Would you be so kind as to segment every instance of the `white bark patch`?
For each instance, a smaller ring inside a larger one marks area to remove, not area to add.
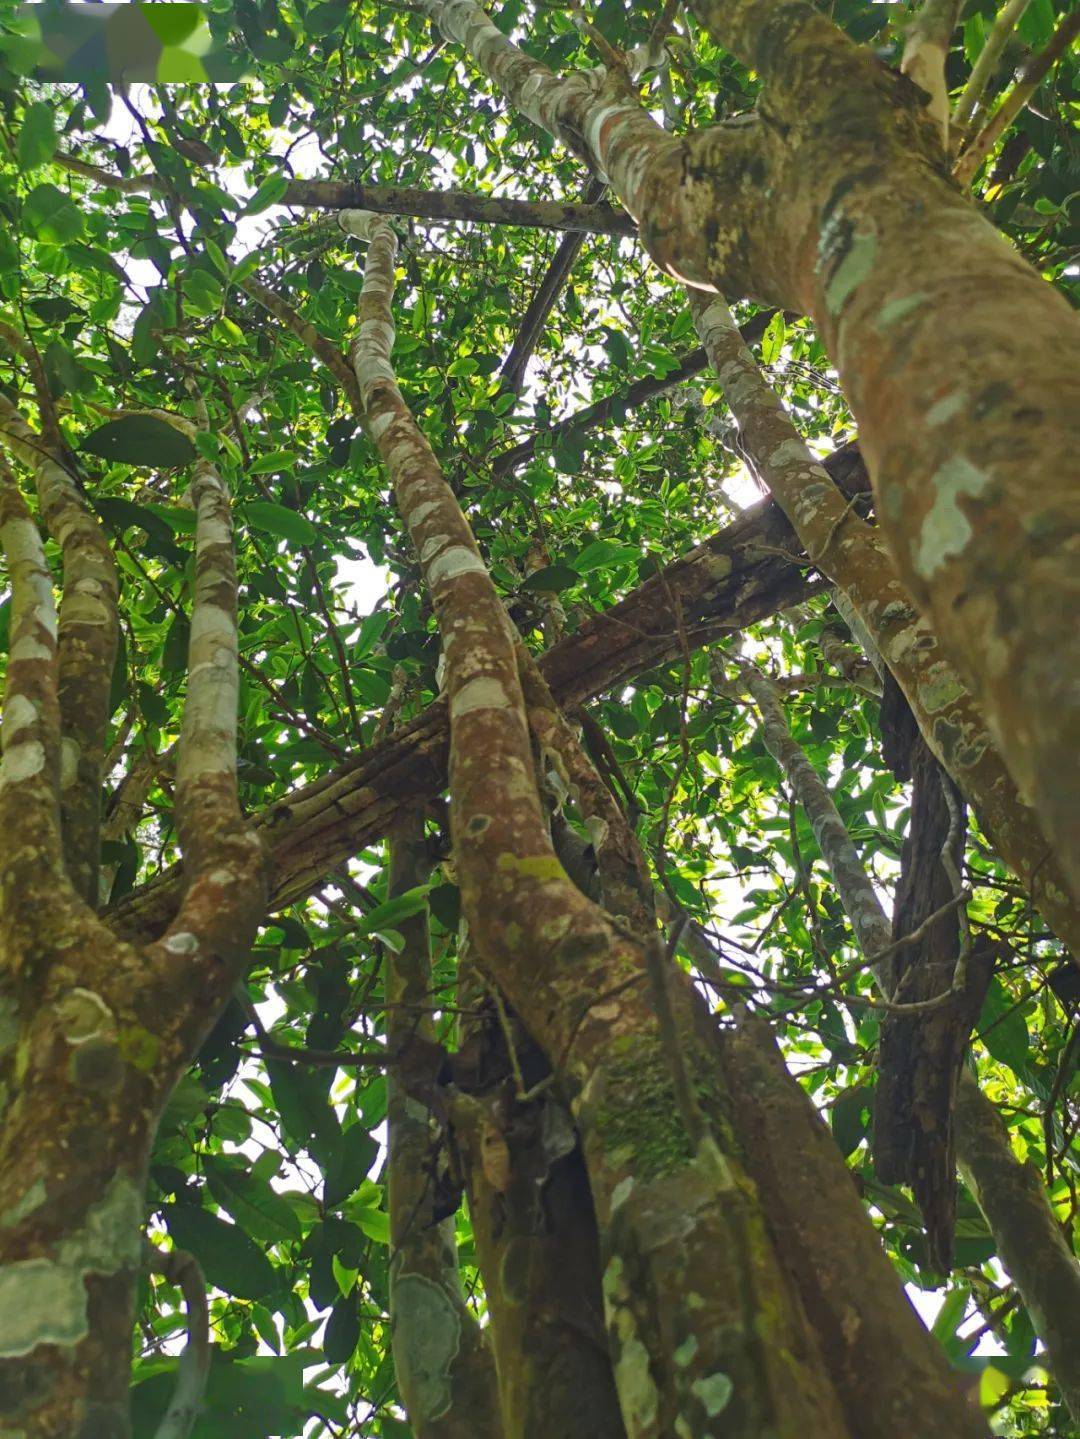
[[[394,421],[395,415],[392,410],[388,410],[376,416],[369,421],[369,429],[373,439],[377,441],[386,431]]]
[[[438,501],[427,501],[417,506],[409,516],[410,528],[415,528],[421,524],[434,513],[442,507]]]
[[[46,661],[51,659],[53,655],[53,649],[43,644],[31,635],[22,635],[13,645],[10,652],[10,661]]]
[[[938,401],[925,412],[924,422],[927,426],[936,427],[946,423],[956,415],[964,410],[967,404],[967,394],[962,391],[957,391]]]
[[[702,1404],[709,1418],[714,1418],[726,1407],[733,1393],[734,1385],[728,1375],[719,1371],[707,1377],[696,1381],[691,1386],[692,1391]]]
[[[43,1258],[15,1262],[0,1269],[0,1358],[16,1358],[32,1353],[39,1345],[46,1344],[67,1347],[76,1345],[88,1335],[87,1298],[82,1274]]]
[[[231,616],[215,604],[197,605],[191,621],[190,640],[192,648],[211,638],[232,643],[235,627]]]
[[[439,534],[430,537],[420,546],[419,556],[422,564],[426,565],[440,552],[452,544],[452,537],[447,535]],[[419,523],[415,512],[411,518],[410,529]]]
[[[963,499],[975,499],[985,494],[991,485],[990,476],[961,455],[950,458],[933,476],[932,482],[935,498],[924,519],[914,558],[915,569],[922,578],[929,580],[945,562],[963,553],[972,536],[972,527],[959,502]]]
[[[427,570],[428,583],[433,587],[445,580],[450,580],[469,573],[486,574],[486,568],[481,558],[464,545],[454,546],[440,554],[430,565]]]
[[[450,703],[450,717],[452,721],[479,710],[507,708],[511,702],[505,690],[499,681],[490,677],[478,677],[469,681],[455,694]]]
[[[199,942],[195,934],[188,932],[178,932],[165,939],[163,947],[171,954],[182,956],[192,955],[199,951]]]
[[[21,730],[38,723],[38,713],[36,705],[28,698],[20,693],[14,693],[6,702],[3,712],[3,728],[5,736],[10,739]]]
[[[106,1003],[96,992],[80,987],[74,987],[61,998],[56,1007],[57,1023],[67,1043],[72,1046],[78,1046],[102,1034],[112,1034],[115,1029],[115,1017]]]
[[[453,1397],[452,1378],[454,1361],[459,1351],[461,1336],[461,1317],[452,1299],[436,1284],[419,1274],[403,1274],[394,1282],[392,1299],[394,1356],[403,1392],[417,1411],[415,1417],[419,1423],[431,1421],[448,1412]]]
[[[849,247],[826,287],[825,296],[828,312],[835,318],[840,312],[854,291],[867,277],[873,268],[877,251],[877,240],[874,234],[855,233],[852,237]]]
[[[66,737],[61,741],[60,754],[60,784],[62,790],[69,788],[75,783],[78,777],[78,767],[81,754],[81,749],[77,741],[70,737]]]
[[[43,745],[37,741],[29,740],[11,745],[5,749],[0,766],[0,788],[24,782],[32,778],[43,770],[45,763],[45,753]]]

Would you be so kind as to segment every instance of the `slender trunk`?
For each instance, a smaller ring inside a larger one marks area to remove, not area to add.
[[[496,1401],[495,1371],[489,1346],[462,1294],[453,1218],[439,1218],[434,1174],[431,1119],[427,1110],[408,1095],[392,1067],[387,1074],[388,1201],[391,1239],[390,1298],[393,1355],[399,1390],[416,1439],[497,1438],[502,1432]],[[434,1026],[430,1017],[431,969],[426,914],[419,914],[399,922],[404,942],[400,952],[386,951],[387,1048],[395,1051],[417,1035],[434,1041]],[[407,811],[390,833],[389,895],[397,895],[427,882],[433,865],[424,837],[422,816]]]
[[[1018,1161],[998,1113],[966,1070],[957,1095],[957,1153],[960,1172],[991,1226],[1000,1259],[1022,1295],[1035,1329],[1046,1349],[1052,1375],[1075,1421],[1080,1421],[1080,1267],[1050,1206],[1042,1179],[1032,1163]]]
[[[176,819],[190,887],[164,939],[138,950],[116,939],[78,894],[63,867],[61,675],[52,587],[39,535],[10,476],[0,476],[0,531],[12,578],[12,645],[5,688],[0,805],[0,999],[7,1052],[0,1057],[10,1098],[0,1122],[0,1380],[7,1418],[24,1439],[58,1439],[99,1433],[125,1439],[128,1429],[128,1383],[147,1156],[160,1108],[216,1018],[248,960],[249,946],[265,905],[261,846],[241,820],[236,795],[236,588],[228,498],[216,471],[199,461],[192,487],[196,515],[195,580],[188,681],[179,745]]]
[[[1080,1333],[1074,1321],[1074,1307],[1080,1280],[1080,1267],[1064,1243],[1044,1188],[1014,1155],[1003,1123],[981,1093],[974,1077],[966,1068],[960,1072],[955,1117],[955,1140],[958,1165],[985,1215],[1010,1272],[1046,1346],[1053,1371],[1064,1376],[1061,1387],[1076,1415],[1074,1379],[1080,1372]],[[892,926],[828,789],[788,729],[783,713],[766,689],[758,689],[767,746],[783,770],[806,813],[861,950],[868,959],[889,950],[892,940]],[[873,973],[886,998],[891,980],[887,964],[878,964]]]
[[[62,730],[60,775],[63,842],[66,867],[78,894],[93,907],[97,906],[101,808],[110,694],[118,636],[118,573],[105,533],[76,482],[52,447],[29,429],[14,406],[0,394],[0,416],[7,444],[34,475],[41,514],[51,536],[61,547],[65,584],[59,611],[59,697]]]

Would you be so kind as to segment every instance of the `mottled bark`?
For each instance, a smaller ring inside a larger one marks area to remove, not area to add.
[[[679,139],[669,136],[642,110],[624,77],[599,71],[558,78],[507,40],[473,0],[422,0],[446,36],[463,44],[516,108],[601,170],[638,225],[642,241],[661,268],[696,285],[798,309],[812,316],[840,375],[874,482],[884,532],[905,586],[931,621],[938,640],[969,685],[1020,792],[1033,801],[1068,883],[1080,893],[1080,777],[1072,760],[1080,744],[1077,495],[1068,478],[1080,435],[1080,326],[1063,298],[1028,267],[950,183],[938,131],[922,112],[918,91],[808,4],[781,0],[694,0],[692,10],[721,44],[762,77],[761,113],[749,123],[720,125]]]
[[[867,1224],[863,1205],[831,1135],[805,1093],[788,1073],[767,1025],[761,1019],[746,1019],[725,1040],[721,1054],[735,1104],[736,1125],[751,1174],[760,1191],[775,1240],[793,1274],[811,1323],[819,1336],[853,1437],[879,1439],[903,1432],[896,1422],[903,1413],[910,1435],[987,1435],[983,1417],[959,1399],[958,1386],[943,1362],[940,1349],[911,1306],[873,1228]]]
[[[771,125],[763,128],[759,157],[770,173],[760,210],[707,256],[708,279],[737,289],[772,278],[781,303],[795,303],[812,315],[840,375],[873,480],[883,529],[903,582],[970,688],[1022,796],[1033,804],[1075,898],[1080,895],[1080,777],[1073,759],[1080,746],[1078,492],[1072,477],[1080,430],[1080,325],[1062,296],[1022,260],[947,180],[943,155],[895,79],[812,7],[773,0],[696,0],[692,8],[718,41],[761,74]]]
[[[1072,901],[1064,875],[1047,849],[1038,817],[1021,799],[966,687],[941,650],[929,625],[917,615],[877,532],[852,511],[803,440],[740,337],[723,299],[692,298],[696,323],[739,428],[741,444],[750,464],[785,512],[815,565],[836,583],[899,682],[927,743],[974,807],[996,851],[1027,886],[1050,925],[1075,952],[1080,954],[1080,908]]]
[[[1061,1386],[1066,1394],[1080,1370],[1080,1331],[1066,1319],[1080,1283],[1080,1268],[1064,1243],[1047,1196],[1033,1169],[1018,1162],[999,1116],[979,1090],[974,1076],[965,1069],[960,1073],[955,1116],[956,1162],[984,1213],[1000,1253],[1012,1256],[1005,1262],[1047,1350],[1052,1369],[1068,1376]],[[888,952],[892,942],[892,926],[827,787],[789,731],[783,717],[772,712],[765,693],[767,742],[809,819],[820,850],[862,952],[869,961]],[[887,963],[877,962],[871,971],[887,999],[892,976]]]
[[[65,863],[77,893],[93,907],[98,903],[99,832],[110,691],[118,638],[118,573],[104,530],[58,450],[31,430],[13,404],[0,394],[0,430],[9,449],[33,473],[41,515],[50,534],[61,548],[64,586],[59,615],[59,697],[62,725],[61,756],[61,799]]]
[[[835,1401],[799,1309],[778,1267],[755,1198],[729,1145],[720,1080],[695,1032],[695,994],[683,984],[676,1000],[689,1063],[702,1074],[703,1102],[722,1138],[697,1149],[680,1118],[668,1056],[645,990],[645,947],[576,891],[552,851],[538,794],[515,654],[515,638],[460,508],[398,392],[391,369],[394,238],[387,223],[373,222],[353,355],[370,431],[390,472],[397,501],[417,550],[442,634],[451,735],[451,823],[463,906],[480,961],[551,1062],[580,1128],[601,1239],[608,1334],[624,1421],[631,1437],[700,1432],[721,1411],[732,1435],[795,1434],[810,1425],[823,1437],[844,1433]]]
[[[1052,1374],[1075,1421],[1080,1422],[1080,1268],[1051,1207],[1039,1171],[1030,1161],[1021,1163],[1013,1152],[1007,1131],[996,1110],[967,1071],[958,1089],[956,1114],[959,1171],[990,1224],[1000,1259],[1022,1296],[1037,1333],[1045,1346]]]
[[[336,211],[363,210],[375,213],[433,221],[486,223],[584,233],[632,236],[637,232],[633,220],[624,210],[601,203],[521,200],[468,192],[409,187],[314,180],[292,180],[281,203]]]
[[[74,890],[62,864],[60,677],[52,587],[36,528],[9,481],[0,492],[3,538],[13,583],[12,645],[5,692],[0,793],[0,909],[3,1111],[0,1117],[0,1405],[5,1419],[23,1439],[99,1434],[121,1439],[128,1434],[128,1375],[147,1155],[160,1107],[216,1018],[247,960],[263,897],[260,846],[240,820],[235,791],[236,601],[227,497],[214,471],[200,464],[193,487],[196,510],[196,580],[188,686],[179,751],[176,815],[190,888],[164,940],[138,950],[116,939]]]
[[[433,1122],[427,1109],[407,1093],[392,1067],[387,1073],[387,1180],[391,1246],[390,1299],[393,1353],[399,1392],[416,1439],[498,1438],[502,1431],[498,1413],[495,1372],[488,1340],[463,1300],[453,1219],[438,1216]],[[385,970],[387,1048],[393,1052],[417,1036],[434,1042],[435,1032],[431,1016],[431,972],[427,915],[422,913],[399,922],[404,943],[399,953],[386,949]],[[424,838],[422,817],[415,811],[405,813],[390,832],[389,896],[393,897],[428,882],[433,860]]]
[[[601,1235],[608,1330],[624,1421],[630,1435],[698,1434],[721,1413],[731,1435],[849,1433],[820,1352],[769,1238],[766,1218],[732,1137],[728,1098],[700,1000],[679,970],[663,981],[665,1018],[658,1020],[645,984],[651,973],[642,938],[589,902],[572,886],[552,852],[537,791],[514,655],[515,641],[462,514],[399,395],[389,367],[394,244],[387,225],[374,222],[354,355],[371,430],[385,459],[429,584],[444,641],[451,730],[451,819],[463,905],[481,962],[549,1059],[578,1122]],[[966,1418],[959,1397],[949,1413],[943,1408],[936,1432],[964,1432]],[[895,1414],[896,1433],[911,1426]]]

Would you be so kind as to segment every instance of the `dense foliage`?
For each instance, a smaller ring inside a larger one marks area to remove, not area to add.
[[[249,78],[227,85],[38,84],[19,77],[17,44],[0,21],[1,142],[0,317],[29,337],[94,509],[114,542],[122,580],[122,642],[113,682],[105,875],[114,907],[177,863],[170,764],[184,687],[193,567],[185,492],[195,450],[212,459],[234,495],[240,584],[241,794],[247,812],[271,817],[280,798],[337,768],[437,699],[439,644],[418,568],[389,500],[386,476],[339,379],[244,285],[254,278],[343,353],[354,331],[363,250],[323,213],[281,204],[292,175],[542,199],[582,199],[590,182],[580,162],[508,108],[408,5],[212,0],[211,29],[251,61]],[[952,1361],[973,1375],[1000,1435],[1068,1434],[1069,1419],[1036,1350],[1034,1330],[973,1199],[961,1193],[954,1273],[934,1272],[911,1197],[877,1180],[867,1144],[879,1026],[872,988],[816,842],[728,661],[738,653],[779,677],[793,734],[831,787],[847,827],[887,902],[897,875],[910,797],[882,758],[874,671],[835,645],[852,641],[823,587],[806,604],[685,654],[586,705],[589,732],[669,896],[705,927],[717,954],[709,996],[722,1014],[742,999],[774,1017],[788,1060],[826,1115],[890,1254]],[[430,913],[438,1036],[454,1046],[458,898],[443,817],[433,803],[427,821],[445,856],[429,885],[391,898],[381,841],[310,883],[260,930],[250,971],[164,1113],[151,1166],[150,1235],[194,1252],[212,1289],[214,1360],[197,1435],[407,1434],[389,1351],[383,1066],[326,1062],[325,1051],[376,1051],[384,1034],[384,962],[408,914]],[[537,653],[616,601],[758,499],[715,384],[706,370],[635,405],[631,385],[669,376],[698,344],[684,296],[628,237],[586,234],[517,391],[500,376],[523,314],[564,236],[543,229],[403,220],[395,363],[404,394],[456,490],[515,623]],[[965,857],[971,921],[1012,948],[994,976],[974,1036],[970,1062],[1010,1129],[1017,1154],[1039,1167],[1065,1232],[1078,1229],[1076,970],[975,828]],[[1049,282],[1075,289],[1080,239],[1079,73],[1072,55],[1045,82],[978,178],[975,199]],[[803,434],[825,456],[855,433],[823,348],[806,320],[774,314],[755,350]],[[741,113],[755,101],[756,79],[681,18],[662,83],[668,116],[687,126]],[[179,1290],[160,1276],[144,1284],[135,1339],[135,1433],[150,1434],[170,1392],[186,1325]],[[555,67],[596,65],[597,47],[565,7],[510,1],[496,18]],[[836,0],[834,19],[897,64],[908,7]],[[1002,92],[1022,58],[1049,42],[1065,0],[1032,0],[991,81]],[[586,18],[615,47],[641,42],[661,7],[602,0]],[[972,0],[956,33],[947,76],[961,86],[995,15],[994,0]],[[25,359],[0,346],[0,389],[37,417]],[[212,431],[192,435],[155,411],[190,417],[193,377],[209,399]],[[465,1210],[458,1211],[458,1242],[473,1304],[484,1313]],[[609,396],[603,424],[551,426]],[[497,457],[535,435],[534,454],[510,467]],[[119,184],[65,164],[84,160]]]

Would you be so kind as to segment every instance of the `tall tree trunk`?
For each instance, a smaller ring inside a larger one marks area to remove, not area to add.
[[[27,1439],[96,1434],[124,1439],[128,1432],[128,1383],[147,1156],[160,1108],[208,1031],[244,968],[265,901],[262,850],[240,816],[236,786],[237,667],[236,589],[229,501],[219,476],[207,462],[198,461],[191,490],[196,515],[195,574],[188,680],[178,752],[176,818],[189,886],[179,911],[162,940],[137,949],[118,940],[94,914],[63,869],[61,669],[51,580],[38,533],[9,472],[0,476],[0,529],[12,579],[12,643],[5,690],[0,798],[0,987],[6,1049],[0,1060],[10,1099],[0,1119],[0,1384],[5,1420]]]
[[[692,298],[697,327],[740,429],[740,439],[751,466],[786,513],[813,562],[834,581],[895,676],[932,751],[972,803],[997,851],[1024,881],[1055,931],[1080,955],[1080,907],[1071,897],[1065,876],[1048,851],[1038,816],[1022,799],[955,668],[946,660],[929,625],[916,613],[876,530],[855,514],[806,445],[741,338],[723,299]]]
[[[886,537],[907,588],[975,697],[1021,794],[1035,806],[1073,896],[1080,896],[1080,775],[1072,761],[1080,745],[1080,631],[1076,625],[1078,504],[1070,473],[1080,438],[1080,327],[1063,298],[1022,261],[950,181],[939,132],[922,111],[919,92],[807,3],[776,0],[693,0],[692,10],[723,46],[763,78],[762,106],[751,123],[720,125],[675,140],[642,111],[624,75],[593,72],[559,78],[508,41],[474,0],[422,0],[447,37],[462,43],[517,108],[603,172],[638,224],[642,241],[660,267],[696,286],[751,296],[811,314],[835,363],[860,431]]]
[[[771,1242],[764,1212],[733,1139],[728,1098],[700,1002],[687,982],[672,982],[663,1026],[643,985],[650,975],[644,940],[612,920],[575,890],[552,851],[538,798],[513,636],[463,515],[397,389],[390,364],[395,243],[389,225],[373,219],[353,355],[368,424],[385,463],[430,589],[443,640],[451,731],[451,819],[463,906],[483,965],[547,1056],[579,1124],[600,1232],[609,1336],[626,1430],[632,1437],[704,1432],[719,1417],[732,1436],[793,1435],[809,1426],[822,1437],[849,1432],[818,1345]],[[921,1433],[979,1433],[983,1427],[958,1399],[926,1415]],[[911,1425],[897,1414],[897,1434]]]

